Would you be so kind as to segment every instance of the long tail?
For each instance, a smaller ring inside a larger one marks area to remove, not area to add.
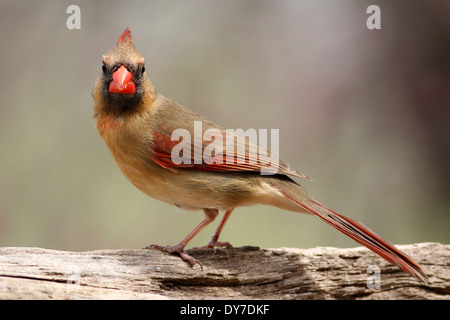
[[[286,198],[300,206],[312,214],[318,217],[357,242],[365,246],[389,262],[397,266],[402,270],[428,284],[428,280],[426,275],[420,266],[404,253],[400,251],[392,244],[382,238],[365,226],[330,209],[315,200],[298,200],[294,197],[283,190],[280,190]]]

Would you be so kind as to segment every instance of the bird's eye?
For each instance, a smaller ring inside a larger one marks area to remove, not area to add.
[[[143,64],[141,72],[143,74],[145,71],[145,67]]]
[[[107,69],[106,65],[104,64],[103,63],[102,68],[103,73],[106,73]]]

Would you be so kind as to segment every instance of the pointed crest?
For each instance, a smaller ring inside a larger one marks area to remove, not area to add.
[[[119,43],[132,42],[132,38],[130,28],[129,30],[128,26],[119,38],[117,42]]]
[[[116,64],[120,63],[122,64],[126,63],[130,63],[135,65],[140,64],[144,65],[144,59],[138,51],[132,42],[131,30],[127,27],[118,39],[117,42],[113,48],[111,48],[109,52],[103,56],[103,62],[107,64],[112,67]]]

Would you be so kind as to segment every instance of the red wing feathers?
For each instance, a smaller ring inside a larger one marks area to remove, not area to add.
[[[204,171],[227,172],[267,172],[291,175],[309,179],[307,176],[291,168],[267,150],[251,142],[247,137],[235,136],[236,138],[230,140],[216,141],[210,136],[204,135],[208,140],[202,140],[201,149],[201,155],[196,149],[193,139],[172,141],[172,136],[161,131],[155,130],[153,135],[152,152],[152,160],[161,166],[169,170],[186,169]],[[175,146],[177,148],[175,153],[176,161],[172,158],[172,152]],[[205,153],[205,148],[207,152],[214,148],[214,152]],[[224,137],[228,134],[221,130]]]

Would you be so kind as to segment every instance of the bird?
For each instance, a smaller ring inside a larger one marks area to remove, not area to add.
[[[241,206],[268,205],[291,211],[315,216],[419,280],[427,283],[428,277],[421,267],[407,255],[362,224],[328,208],[307,192],[294,178],[305,179],[310,178],[292,168],[267,150],[248,139],[232,139],[231,146],[237,148],[217,148],[208,157],[204,151],[211,143],[211,139],[203,139],[195,145],[189,136],[173,136],[174,132],[189,134],[193,137],[197,134],[216,133],[226,133],[226,129],[210,121],[201,115],[165,97],[155,89],[146,71],[144,58],[134,45],[130,29],[126,28],[110,51],[102,56],[102,70],[96,80],[93,88],[94,112],[93,117],[96,128],[125,177],[138,189],[148,196],[185,210],[203,210],[205,219],[175,246],[150,245],[145,248],[176,254],[193,266],[202,263],[186,252],[185,248],[191,240],[223,211],[224,215],[208,243],[201,248],[232,247],[231,243],[219,241],[219,236],[234,209]],[[273,163],[275,158],[277,166],[275,171],[269,172],[268,163]],[[192,145],[195,152],[187,152]]]

